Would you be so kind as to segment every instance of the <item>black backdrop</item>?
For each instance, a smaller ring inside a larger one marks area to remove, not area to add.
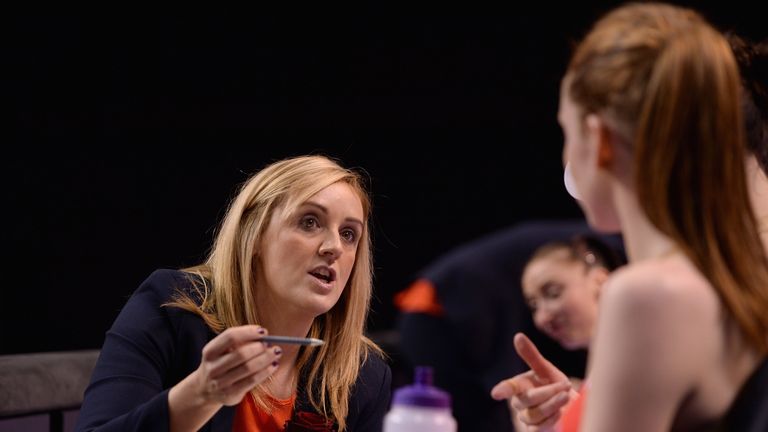
[[[5,183],[3,244],[4,278],[0,300],[0,354],[100,347],[106,330],[129,295],[154,268],[190,266],[204,258],[225,205],[246,176],[273,160],[309,152],[328,154],[369,172],[374,200],[376,294],[369,328],[380,331],[393,325],[391,297],[433,258],[464,242],[525,219],[579,217],[581,212],[562,190],[561,135],[556,120],[558,83],[573,41],[581,36],[596,16],[618,2],[584,2],[547,10],[477,16],[326,20],[311,18],[267,18],[235,13],[182,18],[47,16],[14,18],[2,58],[4,99],[11,102],[11,126],[3,160]],[[713,22],[757,38],[767,36],[760,14],[729,2],[729,7],[698,5]]]

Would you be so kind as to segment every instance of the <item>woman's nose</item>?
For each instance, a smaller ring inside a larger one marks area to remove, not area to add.
[[[330,257],[334,259],[338,258],[341,252],[341,239],[339,234],[331,233],[325,237],[321,245],[320,244],[319,254],[323,256]]]

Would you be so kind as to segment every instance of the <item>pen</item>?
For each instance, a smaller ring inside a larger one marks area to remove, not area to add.
[[[269,335],[259,338],[260,341],[268,342],[278,344],[282,343],[287,344],[296,344],[310,346],[316,346],[323,345],[324,341],[320,339],[312,338],[304,338],[284,336],[276,336]]]

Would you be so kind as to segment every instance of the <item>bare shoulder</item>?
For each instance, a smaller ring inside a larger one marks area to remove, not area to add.
[[[626,421],[636,426],[634,430],[670,430],[678,415],[677,407],[694,404],[709,406],[712,402],[703,398],[706,392],[722,396],[722,386],[713,386],[703,381],[713,381],[713,377],[728,374],[727,365],[720,360],[728,357],[724,355],[723,309],[715,290],[703,275],[681,254],[664,258],[635,263],[614,273],[602,289],[596,335],[590,350],[590,402],[599,408],[587,408],[586,424],[596,426],[607,415],[614,421],[607,430],[618,430],[614,426]],[[623,418],[609,416],[612,412],[622,413]]]
[[[590,399],[585,420],[588,429],[618,430],[617,425],[631,423],[635,430],[669,430],[675,418],[675,410],[697,386],[698,379],[710,369],[699,360],[710,357],[713,351],[711,337],[701,337],[717,330],[717,296],[702,275],[681,255],[632,264],[614,273],[602,289],[597,330],[590,351]]]
[[[669,319],[689,322],[698,318],[706,320],[717,316],[720,309],[718,296],[704,277],[683,255],[676,255],[662,259],[645,261],[625,267],[614,273],[603,292],[602,304],[608,308],[623,312],[631,312],[635,319],[647,319],[655,321],[663,317]]]
[[[690,386],[694,377],[696,360],[709,355],[716,349],[719,339],[715,337],[701,337],[701,335],[719,335],[722,321],[722,308],[715,291],[707,281],[683,255],[634,264],[614,274],[602,293],[600,313],[597,330],[596,345],[602,345],[601,351],[609,347],[612,356],[621,354],[629,364],[637,362],[637,367],[647,370],[659,367],[658,375],[674,380],[683,386]]]

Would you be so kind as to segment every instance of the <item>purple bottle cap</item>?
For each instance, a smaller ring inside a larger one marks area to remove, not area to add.
[[[448,393],[436,387],[432,386],[433,378],[433,371],[431,367],[423,366],[415,367],[415,381],[413,385],[403,387],[395,391],[393,399],[393,405],[403,405],[423,407],[442,408],[451,408],[451,399]]]

